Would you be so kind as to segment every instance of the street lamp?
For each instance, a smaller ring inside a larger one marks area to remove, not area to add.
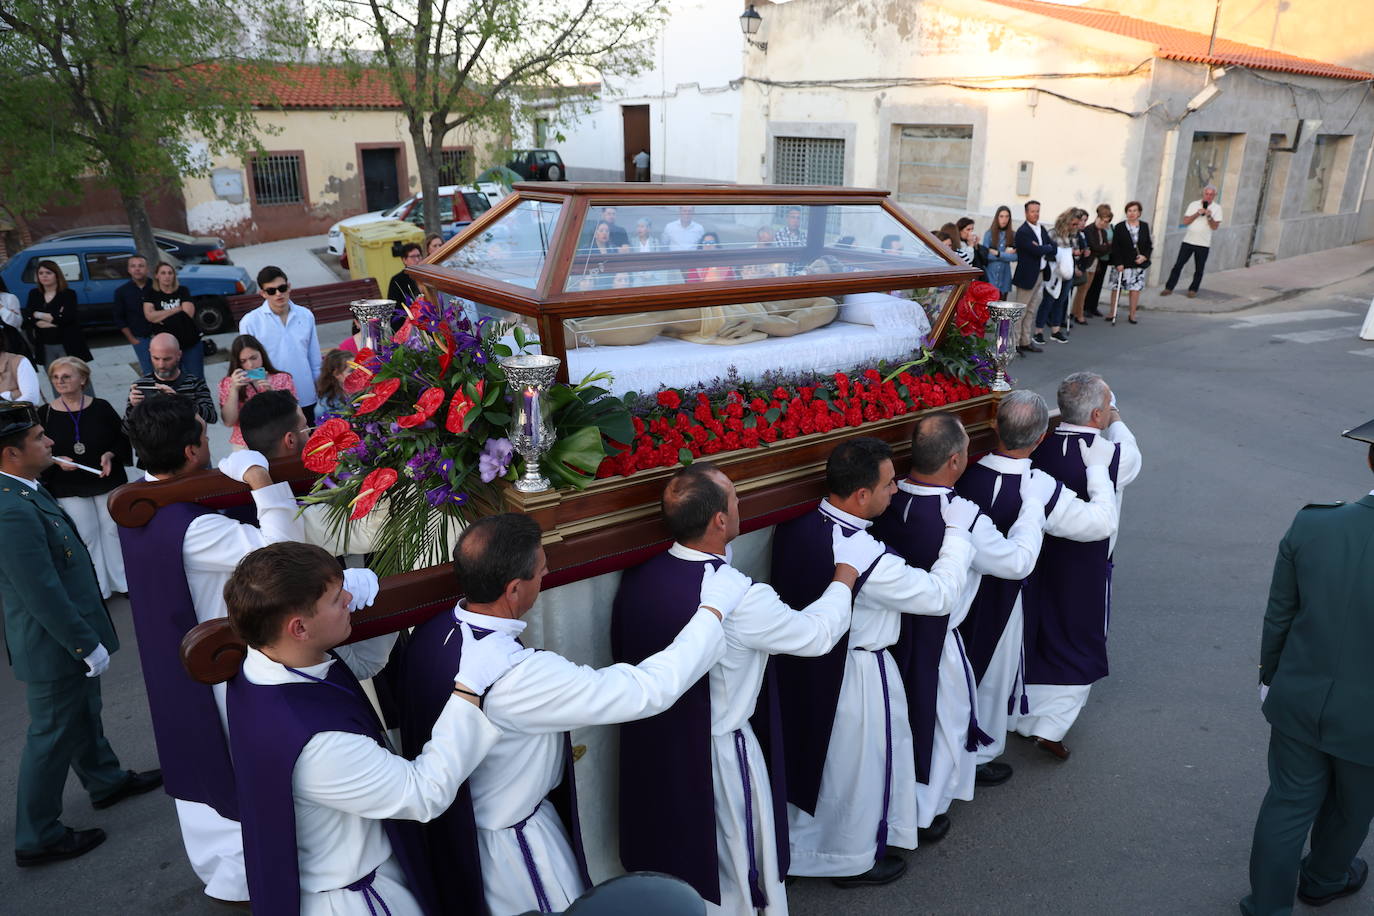
[[[762,18],[755,8],[754,4],[750,3],[745,11],[739,18],[741,28],[748,44],[761,50],[766,53],[768,48],[768,43],[754,41],[752,37],[757,34],[762,24]]]

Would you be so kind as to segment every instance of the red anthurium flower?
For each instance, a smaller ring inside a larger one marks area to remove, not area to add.
[[[475,405],[460,387],[454,393],[450,402],[445,427],[449,432],[457,434],[464,432],[466,416]]]
[[[344,380],[343,385],[345,392],[350,394],[354,394],[366,388],[371,382],[374,374],[364,368],[356,368],[349,372]]]
[[[424,390],[416,401],[415,412],[396,419],[397,425],[406,428],[415,427],[429,420],[443,403],[445,395],[443,389],[438,387],[429,387]]]
[[[303,463],[309,469],[321,474],[331,473],[337,468],[340,452],[353,447],[361,440],[344,419],[333,418],[320,425],[311,436],[307,443],[302,456]]]
[[[365,516],[371,511],[382,494],[397,482],[398,476],[397,471],[391,468],[379,468],[368,474],[362,482],[359,495],[354,502],[354,508],[349,520],[358,520]]]
[[[403,344],[414,330],[414,325],[410,319],[406,319],[402,324],[392,335],[392,339],[396,344]]]
[[[401,380],[396,378],[384,380],[375,384],[370,392],[355,409],[354,416],[360,416],[371,412],[382,406],[400,387]]]

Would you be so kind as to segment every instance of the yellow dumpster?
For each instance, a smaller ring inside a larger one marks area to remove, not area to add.
[[[420,227],[400,220],[383,220],[343,227],[351,278],[360,279],[370,276],[376,280],[380,293],[385,296],[392,277],[404,268],[399,252],[402,245],[409,242],[422,243],[425,231]]]

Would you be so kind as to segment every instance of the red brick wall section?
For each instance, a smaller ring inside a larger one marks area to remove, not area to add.
[[[35,239],[54,232],[90,225],[128,225],[127,214],[117,191],[97,179],[87,178],[80,181],[84,195],[71,204],[51,206],[28,220]],[[152,225],[157,228],[183,232],[188,231],[184,199],[179,186],[171,185],[146,199]]]

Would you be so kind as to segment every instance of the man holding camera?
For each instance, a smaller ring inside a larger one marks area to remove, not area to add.
[[[1187,227],[1180,249],[1161,296],[1171,295],[1179,279],[1185,264],[1191,258],[1195,259],[1194,274],[1187,293],[1188,298],[1195,298],[1199,289],[1210,247],[1213,233],[1221,224],[1223,215],[1221,206],[1215,202],[1218,190],[1210,184],[1203,188],[1200,199],[1190,202],[1186,208],[1183,222]]]
[[[130,389],[125,417],[149,395],[160,393],[184,397],[191,401],[197,414],[208,424],[214,424],[218,418],[215,403],[203,378],[181,371],[181,347],[174,335],[165,332],[154,335],[149,343],[149,356],[154,370],[135,381]]]

